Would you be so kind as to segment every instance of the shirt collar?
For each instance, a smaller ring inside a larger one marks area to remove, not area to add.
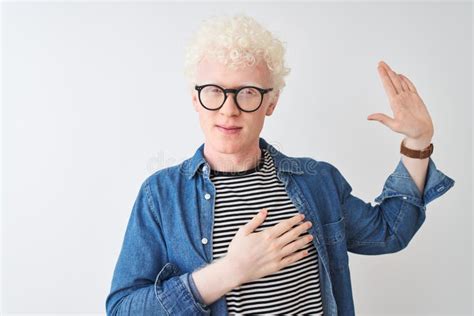
[[[298,161],[294,158],[287,156],[278,150],[273,146],[266,141],[263,137],[259,137],[259,145],[260,149],[266,149],[269,153],[275,163],[275,167],[277,172],[286,172],[298,174],[302,174],[303,172],[299,165]],[[209,165],[206,160],[204,156],[204,143],[198,147],[193,156],[182,164],[182,171],[190,180],[198,171],[203,172],[201,167],[207,166],[209,169]]]

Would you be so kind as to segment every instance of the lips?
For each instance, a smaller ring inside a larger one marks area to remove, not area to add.
[[[237,126],[233,125],[216,125],[216,127],[222,134],[231,137],[229,136],[233,136],[235,137],[241,134],[242,127]]]
[[[219,127],[229,130],[239,129],[243,127],[236,126],[232,126],[220,125],[216,125]]]

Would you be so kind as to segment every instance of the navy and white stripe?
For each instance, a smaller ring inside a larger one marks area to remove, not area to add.
[[[277,178],[273,160],[268,151],[262,148],[262,156],[257,166],[252,169],[235,173],[211,170],[210,177],[216,188],[216,198],[215,202],[213,236],[212,240],[213,258],[215,260],[225,255],[228,245],[240,227],[252,219],[261,208],[268,208],[268,213],[264,222],[254,231],[257,232],[275,225],[282,220],[288,219],[299,213],[285,191],[283,183]],[[317,251],[312,243],[308,243],[303,249],[309,249],[309,255],[286,267],[281,270],[253,281],[245,283],[225,294],[229,314],[310,314],[323,315],[323,309],[320,289],[319,274],[319,263]],[[300,237],[309,234],[305,232]]]

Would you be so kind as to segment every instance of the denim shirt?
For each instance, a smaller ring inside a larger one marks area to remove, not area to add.
[[[114,271],[110,291],[105,301],[107,315],[228,315],[225,294],[210,305],[201,304],[194,292],[189,277],[190,273],[212,262],[212,244],[215,197],[215,188],[209,177],[210,167],[203,154],[203,143],[192,157],[176,165],[158,170],[143,181],[132,209],[125,233],[121,249]],[[268,150],[274,161],[277,176],[284,185],[289,197],[297,209],[313,224],[308,231],[314,237],[312,242],[318,252],[320,267],[320,282],[323,305],[325,315],[355,315],[350,275],[348,251],[356,254],[375,255],[393,253],[405,249],[426,218],[426,205],[449,190],[454,184],[454,180],[439,171],[430,157],[423,195],[418,189],[401,160],[386,180],[381,193],[375,200],[378,204],[372,205],[351,194],[352,188],[336,167],[327,162],[305,157],[288,157],[260,136],[259,146]]]

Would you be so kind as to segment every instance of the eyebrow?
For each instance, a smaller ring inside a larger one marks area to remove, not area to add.
[[[260,87],[264,86],[255,82],[245,82],[240,85],[239,85],[234,88],[238,88],[246,86],[253,86]],[[217,82],[207,81],[203,84],[214,84],[218,85],[222,87],[224,87],[225,86],[221,84],[223,83]]]

